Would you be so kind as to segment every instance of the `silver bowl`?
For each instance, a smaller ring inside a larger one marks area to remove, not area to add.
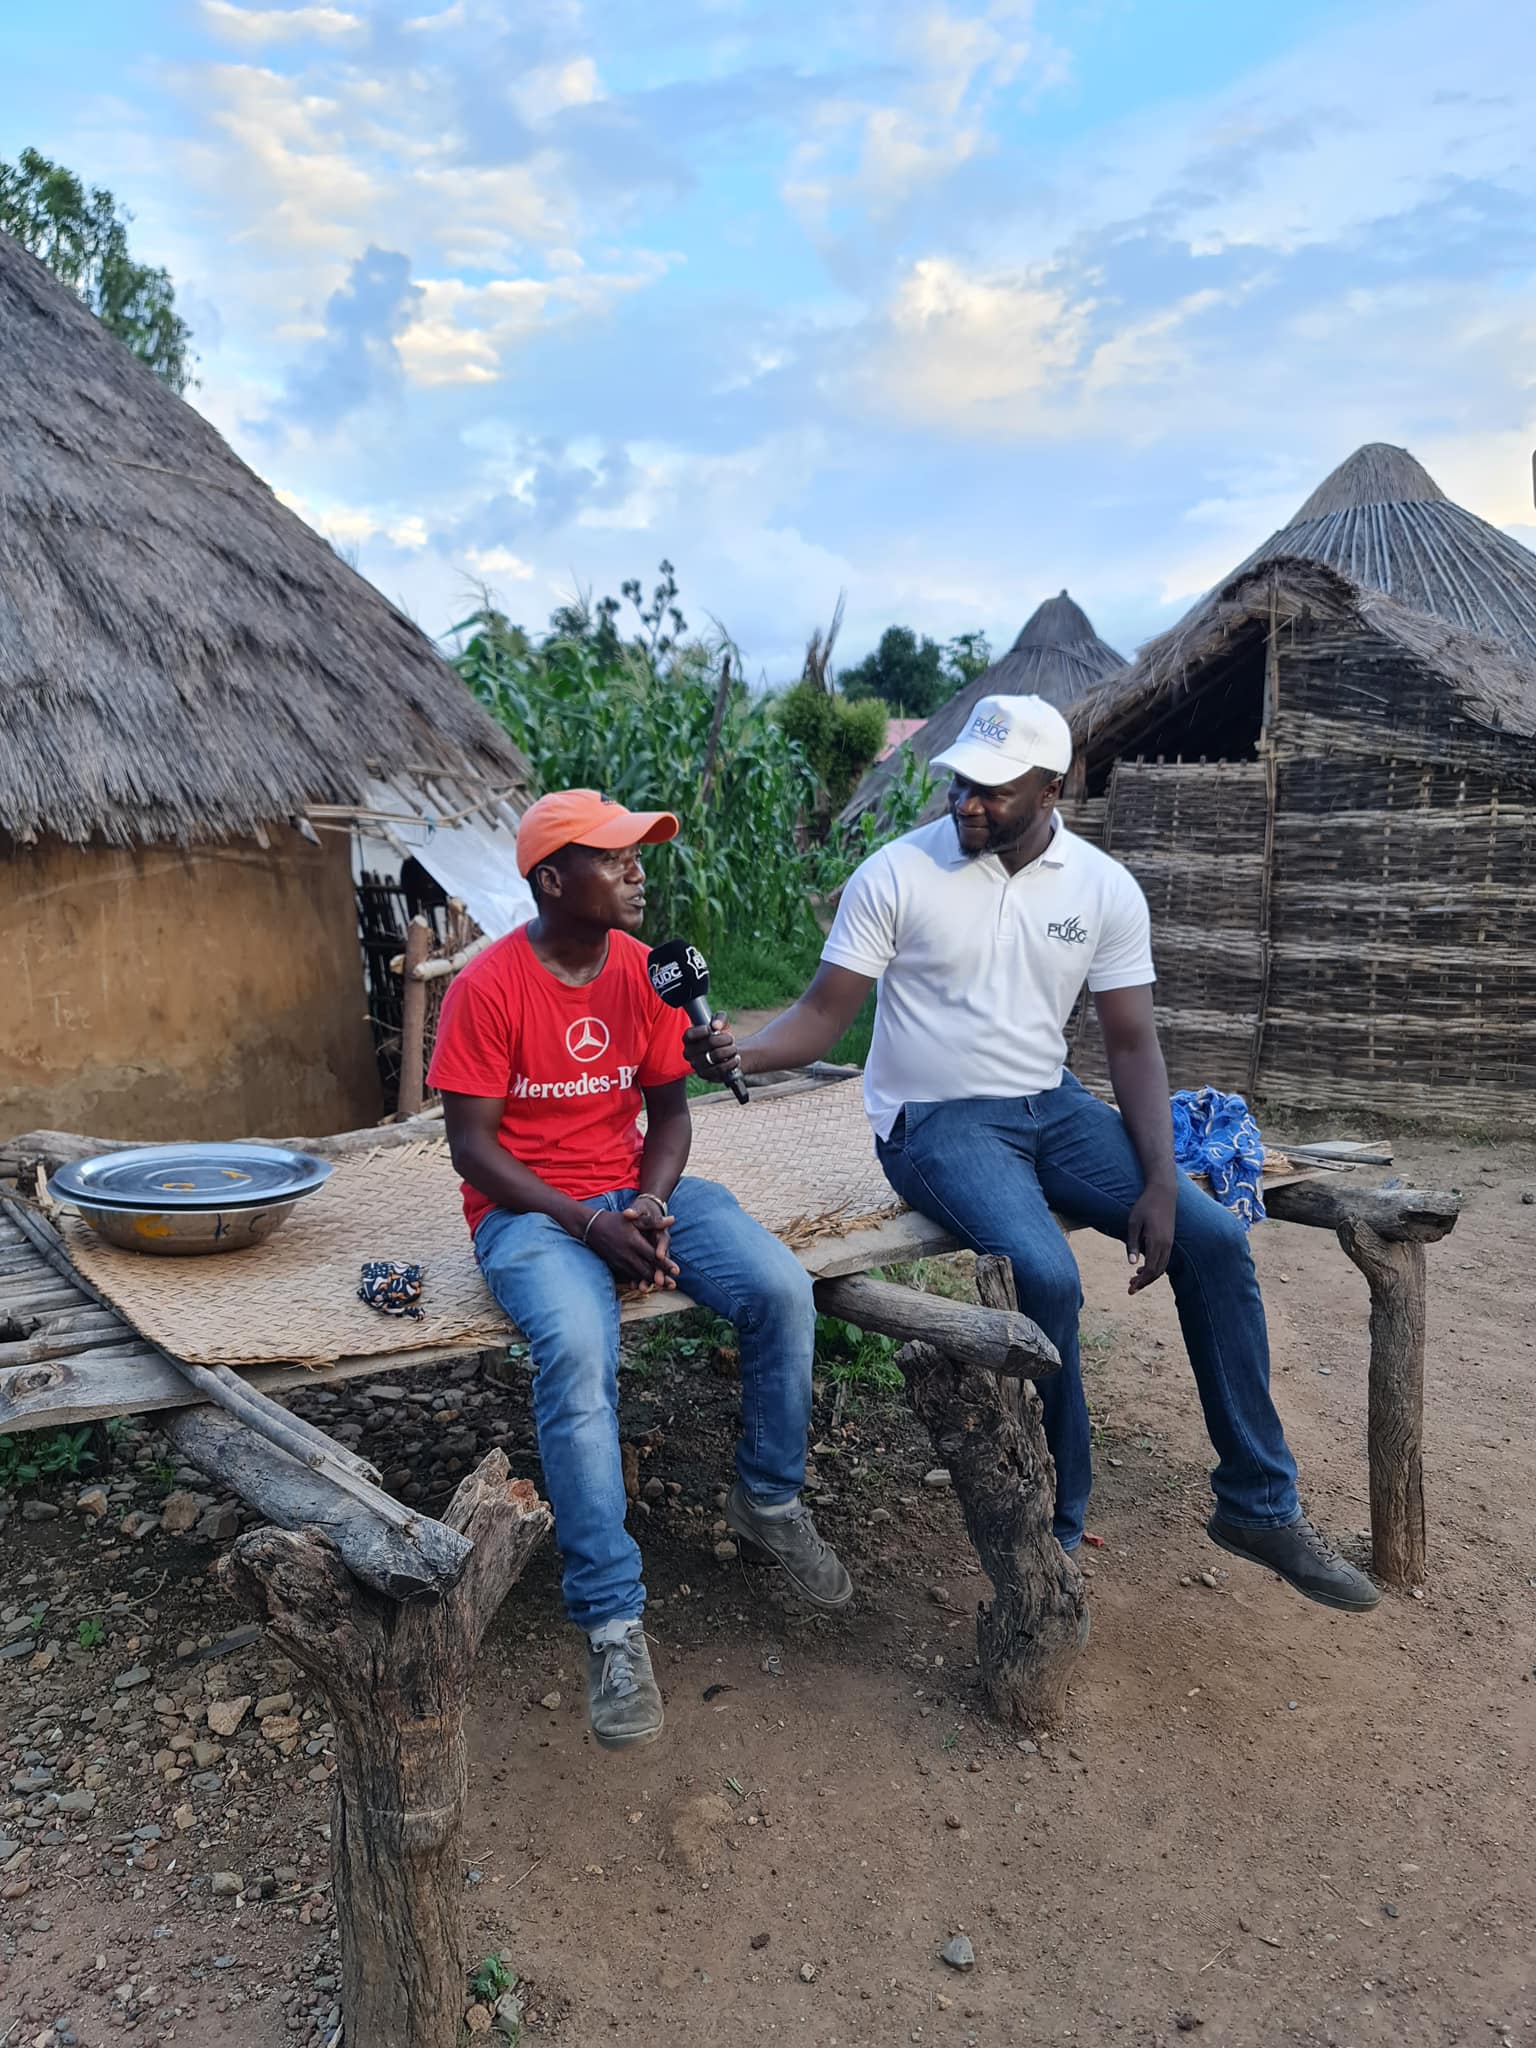
[[[297,1203],[297,1198],[265,1205],[219,1210],[162,1210],[74,1205],[83,1219],[104,1241],[131,1251],[160,1256],[191,1256],[238,1251],[264,1242],[280,1229]]]

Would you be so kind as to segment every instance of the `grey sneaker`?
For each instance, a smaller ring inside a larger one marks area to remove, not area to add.
[[[1270,1528],[1253,1528],[1230,1525],[1213,1516],[1206,1527],[1210,1539],[1224,1550],[1274,1571],[1306,1597],[1330,1607],[1350,1611],[1367,1611],[1381,1599],[1380,1590],[1368,1576],[1342,1558],[1318,1529],[1303,1515],[1288,1525]]]
[[[852,1581],[840,1560],[818,1532],[809,1509],[800,1501],[788,1515],[769,1515],[756,1508],[738,1481],[731,1489],[724,1511],[726,1521],[741,1541],[744,1556],[781,1567],[793,1585],[807,1599],[821,1607],[835,1610],[852,1598]]]
[[[642,1623],[636,1621],[621,1639],[598,1646],[588,1642],[587,1693],[589,1719],[594,1737],[601,1746],[612,1749],[648,1743],[661,1733],[664,1723],[664,1706],[654,1675]]]

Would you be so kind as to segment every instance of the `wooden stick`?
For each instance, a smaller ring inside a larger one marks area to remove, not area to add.
[[[221,1485],[238,1492],[265,1520],[283,1529],[321,1529],[336,1545],[351,1572],[365,1584],[394,1599],[440,1598],[456,1583],[467,1566],[470,1548],[462,1535],[424,1516],[408,1537],[338,1489],[333,1474],[304,1469],[287,1454],[221,1409],[199,1404],[166,1416],[159,1425],[180,1456]]]
[[[324,1476],[402,1534],[410,1537],[417,1531],[421,1518],[357,1475],[324,1435],[289,1415],[275,1403],[245,1386],[228,1367],[207,1368],[181,1359],[144,1339],[161,1358],[183,1376],[203,1398],[219,1406],[302,1465]],[[0,1195],[0,1206],[33,1242],[48,1262],[68,1274],[80,1289],[103,1306],[109,1306],[87,1280],[75,1273],[58,1238],[41,1218],[31,1216],[11,1198]]]
[[[401,1060],[397,1107],[402,1118],[412,1116],[421,1109],[425,1091],[425,1052],[426,988],[415,972],[425,961],[433,944],[432,927],[420,914],[412,918],[407,932],[402,999]]]
[[[956,1365],[1017,1377],[1044,1378],[1061,1369],[1057,1349],[1030,1319],[1015,1309],[968,1304],[861,1275],[819,1281],[814,1290],[819,1310],[902,1342],[923,1342],[942,1350]]]

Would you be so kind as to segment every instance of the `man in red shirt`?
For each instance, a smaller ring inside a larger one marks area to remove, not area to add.
[[[595,1737],[610,1748],[654,1739],[664,1714],[645,1640],[639,1551],[628,1533],[617,1419],[619,1288],[676,1288],[733,1321],[740,1335],[743,1428],[725,1516],[748,1554],[776,1564],[815,1605],[837,1608],[851,1598],[851,1582],[802,1503],[815,1324],[810,1278],[789,1250],[743,1211],[726,1188],[683,1176],[691,1140],[681,1013],[663,1005],[650,986],[639,930],[645,905],[640,846],[672,839],[679,827],[671,813],[635,814],[587,789],[548,794],[519,824],[518,864],[536,896],[535,919],[483,953],[454,981],[443,1007],[429,1081],[443,1096],[447,1132],[479,1264],[489,1287],[528,1341],[534,1371],[533,1406],[547,1492],[554,1510],[567,1612],[588,1638],[588,1710]]]

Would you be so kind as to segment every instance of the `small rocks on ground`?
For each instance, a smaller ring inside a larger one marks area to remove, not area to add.
[[[924,1475],[923,1484],[926,1488],[937,1491],[950,1488],[952,1484],[951,1474],[947,1468],[933,1468]]]
[[[808,1984],[815,1980],[817,1973],[815,1965],[809,1962],[801,1964],[798,1974],[801,1982]]]
[[[939,1959],[952,1969],[962,1972],[971,1970],[976,1962],[972,1943],[965,1934],[956,1934],[939,1950]]]
[[[228,1739],[234,1736],[252,1705],[252,1698],[247,1694],[236,1698],[210,1701],[207,1711],[207,1723],[214,1736]]]

